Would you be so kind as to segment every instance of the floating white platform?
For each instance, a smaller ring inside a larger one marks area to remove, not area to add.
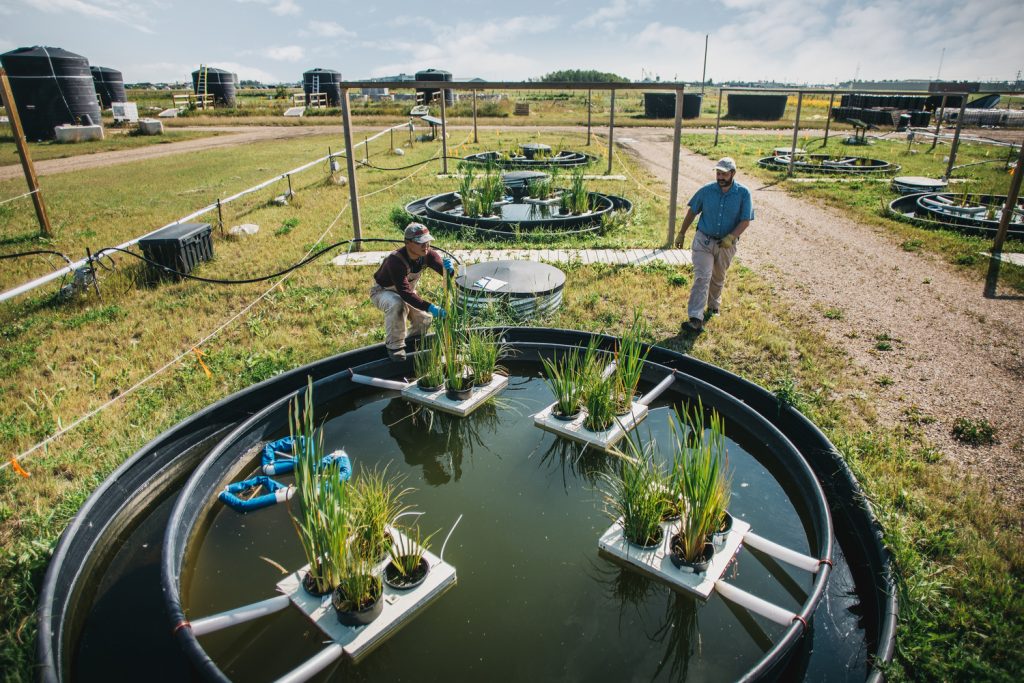
[[[309,565],[293,573],[277,584],[278,590],[284,594],[301,610],[351,658],[357,662],[412,619],[416,614],[456,584],[456,572],[454,567],[428,551],[423,555],[431,567],[424,582],[415,588],[404,591],[398,591],[385,584],[383,598],[384,603],[382,613],[370,624],[358,627],[349,627],[341,624],[338,620],[329,595],[318,598],[311,595],[302,588],[301,580]],[[377,569],[381,569],[391,560],[384,560]]]
[[[678,530],[679,522],[667,522],[662,524],[663,536],[661,544],[649,549],[644,549],[627,542],[622,533],[621,520],[617,520],[599,539],[599,549],[613,558],[636,568],[645,574],[669,584],[673,589],[693,594],[705,599],[709,597],[716,583],[724,574],[727,567],[741,546],[744,536],[750,528],[749,524],[735,517],[732,529],[722,550],[716,552],[706,572],[699,574],[689,573],[675,567],[669,556],[670,539]]]
[[[629,431],[635,427],[648,414],[648,406],[634,401],[628,414],[616,417],[616,421],[610,429],[598,432],[590,431],[583,426],[587,414],[585,409],[581,410],[580,415],[572,421],[560,420],[552,415],[552,411],[556,404],[553,403],[537,413],[533,415],[535,425],[548,431],[608,452]]]
[[[415,382],[411,384],[402,390],[402,396],[407,400],[437,410],[463,417],[468,415],[492,397],[504,390],[508,383],[508,377],[495,372],[490,383],[485,386],[473,388],[470,398],[463,401],[458,401],[448,398],[444,388],[431,392],[427,392],[417,386]]]

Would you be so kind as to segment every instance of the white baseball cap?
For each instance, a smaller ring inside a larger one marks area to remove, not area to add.
[[[736,163],[731,157],[724,157],[719,160],[714,168],[715,171],[731,172],[736,171]]]

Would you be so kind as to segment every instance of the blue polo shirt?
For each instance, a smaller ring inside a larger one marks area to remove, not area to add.
[[[734,230],[738,222],[755,219],[750,192],[746,187],[735,181],[727,192],[723,193],[716,182],[710,182],[699,189],[689,202],[689,206],[695,213],[699,213],[698,230],[715,239],[720,239]]]

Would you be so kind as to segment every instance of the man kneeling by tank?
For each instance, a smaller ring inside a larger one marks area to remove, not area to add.
[[[425,300],[417,294],[416,288],[425,267],[429,267],[439,274],[454,275],[454,267],[451,260],[431,248],[430,243],[433,239],[427,227],[421,223],[413,222],[407,225],[404,234],[404,246],[389,254],[374,275],[374,283],[370,291],[370,300],[385,314],[386,346],[389,357],[395,361],[404,361],[406,357],[405,345],[407,336],[423,335],[429,327],[434,317],[443,318],[446,314],[445,310]]]

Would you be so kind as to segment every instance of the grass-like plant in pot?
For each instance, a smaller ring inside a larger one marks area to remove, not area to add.
[[[508,350],[508,345],[501,341],[496,331],[483,329],[467,331],[467,348],[468,361],[476,386],[485,386],[492,381],[494,373],[505,369],[498,365],[499,358]]]
[[[357,627],[370,623],[381,614],[383,607],[383,581],[380,575],[374,572],[375,563],[371,563],[357,553],[351,552],[346,554],[344,564],[336,587],[332,595],[332,603],[339,621],[346,626]]]
[[[613,393],[614,411],[616,415],[623,415],[630,411],[637,387],[641,378],[648,350],[644,348],[641,340],[645,332],[645,323],[640,310],[634,310],[634,318],[631,326],[622,337],[616,349],[616,364],[613,376]]]
[[[323,450],[322,432],[315,427],[314,419],[312,378],[309,377],[305,394],[296,397],[289,405],[289,420],[290,434],[296,443],[294,476],[297,492],[293,499],[288,502],[290,518],[296,531],[309,567],[302,580],[303,587],[313,595],[326,595],[334,588],[336,577],[336,567],[332,566],[330,553],[332,541],[331,515],[334,511],[329,488],[322,485],[323,480],[320,466]],[[297,514],[292,508],[293,501],[297,502],[299,510]]]
[[[469,398],[473,387],[473,376],[468,366],[467,349],[467,331],[469,315],[466,301],[457,294],[451,278],[446,279],[439,306],[446,311],[446,316],[435,319],[435,340],[440,346],[443,361],[442,366],[447,395],[451,400],[465,400]]]
[[[683,507],[679,531],[670,541],[670,556],[674,564],[682,570],[697,573],[705,571],[713,556],[715,548],[712,541],[713,534],[721,531],[727,519],[731,527],[731,517],[726,518],[732,479],[728,474],[723,422],[718,412],[712,412],[706,429],[702,404],[698,403],[692,412],[676,410],[675,419],[671,419],[675,466],[682,469],[671,478],[680,486],[679,492]]]
[[[435,337],[424,339],[418,346],[417,352],[413,357],[414,371],[417,377],[417,386],[421,389],[427,391],[437,391],[443,384],[445,379],[443,361],[443,351],[439,339]]]
[[[618,473],[601,473],[605,510],[611,518],[621,523],[625,539],[632,544],[646,548],[657,545],[662,540],[663,530],[661,524],[665,509],[665,497],[662,490],[664,476],[653,459],[653,443],[641,446],[637,437],[630,433],[625,440],[626,450],[622,454]]]
[[[418,526],[400,529],[401,533],[395,535],[394,541],[389,550],[390,563],[384,569],[384,580],[390,586],[398,590],[406,590],[416,587],[424,581],[429,571],[429,564],[424,555],[435,532],[423,538],[420,533]]]
[[[568,207],[571,213],[575,215],[587,213],[590,209],[590,196],[585,186],[583,170],[576,170],[572,174],[570,186],[567,192],[568,196]]]
[[[396,477],[388,477],[386,467],[381,470],[376,469],[365,471],[358,477],[353,480],[352,491],[351,512],[349,520],[353,537],[353,553],[358,555],[372,565],[377,563],[387,556],[391,543],[391,537],[387,530],[396,517],[407,510],[402,501],[412,489],[400,487],[400,480]]]
[[[587,414],[584,420],[584,427],[590,431],[601,432],[610,428],[615,420],[615,409],[613,396],[614,376],[606,378],[599,378],[588,386],[584,403],[587,410]]]
[[[546,380],[555,397],[555,405],[553,409],[553,414],[556,418],[568,420],[573,419],[578,416],[581,409],[585,390],[585,386],[582,380],[581,365],[582,361],[578,349],[574,348],[557,359],[541,358]]]

